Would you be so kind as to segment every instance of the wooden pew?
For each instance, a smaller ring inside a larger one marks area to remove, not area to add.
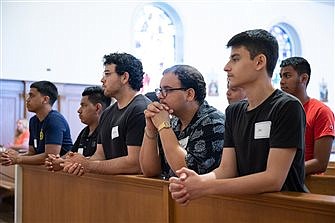
[[[305,182],[306,186],[307,186],[311,193],[319,194],[330,195],[335,196],[335,176],[327,175],[310,175],[306,177]]]
[[[168,190],[168,182],[156,179],[144,178],[140,176],[114,176],[87,174],[81,177],[72,176],[61,172],[51,173],[41,166],[22,165],[18,171],[18,185],[22,184],[22,191],[17,192],[22,195],[17,204],[16,219],[23,222],[84,222],[157,222],[161,223],[184,222],[292,222],[334,222],[335,216],[335,197],[331,196],[305,193],[284,192],[280,193],[270,193],[258,195],[238,196],[207,196],[191,202],[187,207],[183,207],[173,201]]]
[[[334,222],[335,217],[334,206],[335,197],[331,196],[311,194],[307,193],[282,192],[278,193],[269,193],[260,195],[238,196],[208,196],[191,202],[191,203],[186,209],[178,205],[174,205],[174,214],[176,222],[180,223],[185,222],[247,222],[311,222]]]
[[[329,162],[328,166],[324,174],[327,175],[331,175],[335,176],[335,162]]]
[[[15,167],[13,166],[4,166],[0,165],[0,200],[5,197],[14,195],[15,183]]]
[[[79,222],[77,223],[94,222],[169,222],[168,203],[168,189],[163,181],[152,179],[148,179],[142,180],[135,176],[118,176],[98,175],[88,174],[82,177],[73,176],[62,172],[49,172],[42,166],[28,166],[23,166],[22,177],[22,213],[22,222],[46,222],[50,223],[55,222]]]

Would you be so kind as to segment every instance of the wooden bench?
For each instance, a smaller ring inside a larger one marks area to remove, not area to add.
[[[330,195],[335,196],[335,176],[327,175],[310,175],[306,177],[305,183],[307,187],[310,191],[312,193],[319,194]]]
[[[4,166],[0,165],[0,199],[4,198],[5,197],[14,195],[15,183],[15,166]]]
[[[324,174],[327,175],[331,175],[335,176],[335,162],[329,162],[328,166]]]
[[[308,223],[317,222],[334,222],[335,216],[335,196],[330,196],[317,194],[288,192],[268,193],[257,195],[233,196],[211,195],[193,201],[186,207],[182,207],[172,199],[168,190],[168,182],[160,180],[128,175],[117,176],[86,174],[81,177],[74,176],[60,172],[49,172],[42,166],[23,165],[18,167],[18,174],[17,185],[22,185],[22,191],[18,191],[19,196],[17,202],[16,220],[24,222],[64,222],[140,222],[176,223],[181,222],[265,222],[269,223],[276,222],[304,222]]]

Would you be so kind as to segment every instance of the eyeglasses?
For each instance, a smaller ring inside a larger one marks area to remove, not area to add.
[[[165,88],[167,89],[163,88],[158,88],[156,89],[155,90],[156,96],[158,97],[163,96],[161,97],[166,97],[168,93],[169,92],[177,90],[182,90],[184,91],[188,89],[186,88]]]

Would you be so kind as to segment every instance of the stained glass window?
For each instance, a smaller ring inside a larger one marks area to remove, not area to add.
[[[159,86],[159,82],[162,76],[162,71],[168,67],[174,65],[176,62],[176,33],[177,28],[169,15],[160,7],[150,4],[146,4],[138,12],[135,22],[134,30],[135,54],[142,62],[146,73],[143,81],[144,86],[142,92],[152,91]]]
[[[279,47],[279,55],[277,64],[273,74],[272,80],[273,84],[276,88],[280,88],[280,74],[279,76],[280,69],[280,65],[281,61],[293,55],[293,46],[292,41],[289,35],[285,30],[284,28],[279,25],[275,25],[270,29],[270,33],[277,39]]]

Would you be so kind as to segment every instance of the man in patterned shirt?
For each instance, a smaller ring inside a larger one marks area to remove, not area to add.
[[[224,139],[224,114],[208,104],[205,100],[206,94],[206,84],[202,75],[198,70],[193,67],[186,65],[176,65],[165,70],[160,83],[160,88],[155,90],[160,102],[154,102],[148,105],[147,109],[144,111],[146,120],[146,127],[140,154],[140,163],[144,176],[148,177],[161,176],[164,180],[175,175],[175,171],[183,167],[187,167],[195,171],[200,174],[207,173],[215,169],[220,163]]]

